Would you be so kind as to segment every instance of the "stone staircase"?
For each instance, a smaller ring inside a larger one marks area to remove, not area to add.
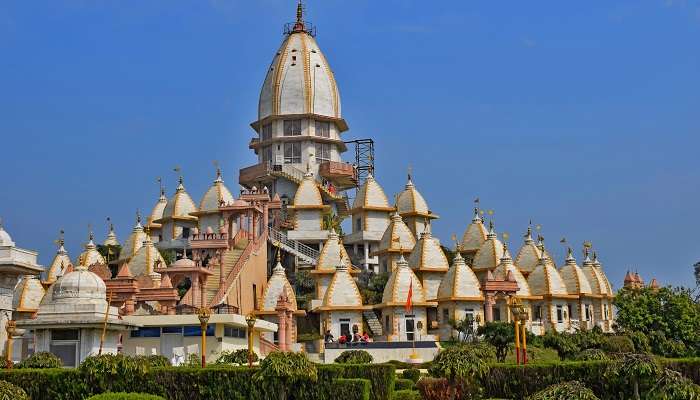
[[[374,337],[383,336],[383,330],[382,325],[374,310],[363,310],[363,316],[366,322]]]
[[[225,251],[223,258],[224,270],[223,268],[224,276],[224,282],[232,270],[243,253],[248,243],[248,239],[242,238],[230,249]],[[216,265],[209,269],[213,274],[209,276],[206,282],[205,289],[207,303],[211,304],[214,298],[220,290],[220,283],[221,279],[219,266]]]

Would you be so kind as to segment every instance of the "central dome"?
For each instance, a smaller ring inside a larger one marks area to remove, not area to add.
[[[313,29],[308,29],[311,25],[301,20],[302,14],[298,9],[297,22],[286,29],[287,35],[274,57],[268,70],[260,93],[258,115],[258,121],[271,117],[285,115],[310,115],[319,116],[323,119],[335,121],[343,131],[347,129],[341,115],[340,96],[333,72],[314,38]]]

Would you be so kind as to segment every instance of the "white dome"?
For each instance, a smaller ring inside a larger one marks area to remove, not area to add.
[[[7,246],[14,247],[15,245],[11,237],[7,231],[5,231],[1,223],[0,224],[0,246]]]
[[[262,120],[270,116],[310,114],[325,117],[329,119],[338,121],[340,126],[344,126],[341,115],[340,97],[337,85],[331,68],[311,33],[310,34],[302,21],[291,30],[274,56],[261,89],[259,101],[258,120]]]
[[[78,300],[102,300],[106,302],[106,287],[104,281],[96,274],[87,270],[84,266],[78,266],[75,270],[64,275],[57,280],[50,288],[52,303],[65,302],[70,302],[74,303]]]
[[[217,177],[211,186],[200,201],[199,210],[200,213],[217,212],[221,203],[230,204],[234,202],[234,198],[230,191],[225,185],[221,176],[220,170],[217,170]]]

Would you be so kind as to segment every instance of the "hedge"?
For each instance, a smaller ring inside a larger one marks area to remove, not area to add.
[[[613,394],[622,391],[613,385],[616,385],[604,376],[610,362],[606,361],[582,361],[580,362],[571,362],[532,364],[524,366],[496,364],[492,364],[489,372],[482,380],[482,384],[485,390],[485,397],[502,398],[523,398],[536,393],[552,385],[570,381],[579,381],[594,392],[600,399],[612,399]],[[663,365],[677,371],[697,384],[700,384],[700,358],[688,359],[661,360]]]
[[[30,400],[26,392],[21,388],[11,383],[6,381],[0,380],[0,400]]]
[[[422,400],[421,396],[419,392],[414,390],[399,390],[394,393],[392,400]]]
[[[333,395],[335,396],[340,400],[370,400],[370,389],[371,385],[369,380],[365,379],[343,379],[341,378],[334,381]]]
[[[412,390],[415,388],[415,384],[413,380],[407,379],[399,378],[401,379],[396,379],[395,384],[395,390],[399,391],[400,390]]]
[[[165,400],[163,397],[155,395],[150,394],[138,393],[127,393],[122,392],[118,393],[106,393],[95,395],[86,400]]]
[[[258,368],[214,366],[206,368],[192,368],[174,367],[152,368],[145,373],[134,375],[120,373],[111,377],[108,382],[95,380],[92,385],[88,384],[85,375],[78,369],[29,369],[5,370],[0,371],[0,378],[23,388],[33,400],[83,400],[89,396],[107,391],[126,391],[136,389],[141,392],[162,396],[170,400],[203,400],[225,398],[229,400],[267,400],[275,397],[273,385],[260,385],[251,378]],[[396,375],[394,366],[378,364],[374,365],[318,365],[318,382],[295,385],[290,396],[290,400],[334,400],[346,398],[336,396],[337,392],[350,386],[365,385],[354,381],[360,378],[369,381],[369,398],[375,400],[392,400]],[[357,391],[361,394],[357,399],[363,400],[363,391]],[[340,380],[353,380],[350,384]],[[127,382],[131,387],[125,387]]]

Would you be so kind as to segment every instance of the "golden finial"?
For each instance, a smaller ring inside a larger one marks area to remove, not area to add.
[[[591,249],[592,247],[592,243],[589,241],[584,241],[583,246],[587,249]]]
[[[281,246],[279,241],[275,242],[275,244],[277,248],[276,259],[277,263],[281,264]]]
[[[65,244],[64,237],[64,231],[62,228],[59,232],[59,236],[57,240],[56,240],[53,242],[59,246],[63,246]]]
[[[173,168],[173,169],[175,172],[179,174],[179,184],[182,185],[184,180],[182,175],[181,172],[181,167],[178,165]]]
[[[94,234],[92,228],[91,223],[88,223],[89,236],[89,240],[92,241],[94,240]]]
[[[507,242],[510,236],[508,232],[504,232],[503,234],[502,232],[502,237],[505,243],[506,242]]]
[[[219,163],[217,160],[213,160],[213,164],[216,169],[216,172],[217,178],[221,178],[221,171]]]
[[[412,181],[412,171],[413,169],[411,164],[409,162],[407,169],[407,173],[408,181]]]
[[[493,209],[489,209],[487,212],[489,216],[493,216],[495,212]]]
[[[138,208],[136,211],[137,224],[140,224],[141,222],[141,216],[140,211]]]
[[[165,195],[165,190],[164,186],[162,182],[162,178],[160,176],[156,178],[159,185],[160,191],[160,195],[163,196]]]

